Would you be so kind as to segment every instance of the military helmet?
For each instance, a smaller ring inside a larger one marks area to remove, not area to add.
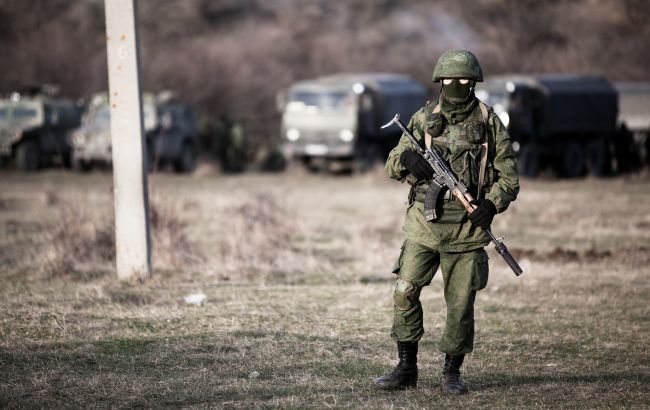
[[[433,73],[433,82],[438,82],[444,78],[464,78],[473,79],[477,81],[483,81],[483,73],[477,58],[474,54],[469,51],[463,50],[450,50],[443,53],[438,60]]]

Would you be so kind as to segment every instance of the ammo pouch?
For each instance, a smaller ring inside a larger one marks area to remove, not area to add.
[[[488,146],[487,123],[489,115],[487,107],[480,101],[477,107],[463,122],[456,124],[445,123],[442,132],[427,135],[425,140],[428,146],[436,150],[449,165],[451,169],[477,199],[482,197],[485,192],[490,188],[493,182],[493,172],[491,164],[488,164]],[[437,130],[439,121],[439,107],[432,108],[432,104],[427,104],[426,111],[427,130]]]
[[[484,193],[488,191],[493,182],[493,171],[491,165],[488,165],[488,146],[487,123],[489,115],[487,106],[480,101],[478,105],[479,109],[473,111],[463,122],[456,124],[449,124],[440,113],[440,105],[434,106],[429,102],[425,108],[426,118],[425,144],[427,148],[435,149],[448,164],[454,174],[464,183],[477,199],[482,197]],[[461,203],[451,196],[449,190],[445,188],[440,192],[435,205],[430,200],[426,203],[425,198],[430,185],[430,181],[413,185],[409,194],[409,205],[416,201],[425,203],[424,208],[424,213],[427,220],[434,223],[447,224],[461,223],[467,219],[467,213]]]
[[[448,189],[445,189],[438,201],[436,209],[438,218],[432,222],[442,224],[453,224],[462,222],[467,219],[467,212],[463,207],[461,203],[451,196]],[[429,183],[421,183],[412,186],[409,195],[409,204],[413,202],[419,202],[423,204],[427,192],[429,188]]]

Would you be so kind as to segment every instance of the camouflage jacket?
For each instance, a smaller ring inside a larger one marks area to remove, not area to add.
[[[480,196],[491,200],[495,205],[499,213],[507,209],[510,203],[515,200],[519,190],[519,182],[516,159],[507,130],[495,113],[490,108],[485,122],[478,104],[467,118],[456,124],[447,123],[442,133],[431,141],[457,175],[469,188],[473,196],[477,196],[479,170],[483,143],[487,141],[488,151],[488,160],[485,175],[485,183]],[[411,186],[404,227],[407,239],[415,241],[425,246],[445,252],[462,252],[484,247],[489,243],[489,237],[482,229],[474,227],[469,220],[466,212],[460,203],[452,197],[443,199],[438,206],[439,220],[432,222],[426,221],[423,211],[423,199],[431,181],[419,181],[404,168],[400,161],[401,154],[411,146],[407,136],[403,135],[398,144],[390,153],[386,163],[386,170],[389,177],[404,182],[408,182]],[[414,114],[409,122],[408,127],[422,144],[426,127],[431,125],[434,104],[429,103]]]

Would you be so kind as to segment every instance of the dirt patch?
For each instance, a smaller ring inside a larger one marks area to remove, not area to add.
[[[638,228],[641,229],[650,229],[650,221],[642,221],[636,224],[637,229]]]
[[[650,247],[639,247],[625,248],[612,251],[608,250],[600,251],[589,249],[585,251],[578,251],[559,247],[549,252],[541,252],[534,249],[521,249],[517,248],[509,249],[512,255],[517,259],[522,259],[526,258],[534,261],[545,262],[568,263],[575,262],[588,263],[599,262],[607,260],[618,261],[629,263],[646,263],[650,262]]]

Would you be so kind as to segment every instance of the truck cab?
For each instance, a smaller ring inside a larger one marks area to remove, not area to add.
[[[282,107],[282,124],[281,131],[284,138],[284,154],[290,159],[298,159],[311,169],[351,169],[356,166],[364,167],[370,165],[375,158],[386,155],[398,141],[399,134],[392,130],[381,130],[380,126],[391,119],[398,112],[405,116],[410,116],[425,103],[426,91],[422,86],[408,77],[394,74],[339,74],[298,82],[291,86],[286,94],[286,100]]]
[[[145,94],[143,98],[143,107],[145,142],[148,163],[150,168],[156,168],[164,164],[171,164],[177,172],[191,172],[195,169],[198,152],[198,128],[192,109],[184,104],[160,98],[152,94]],[[87,170],[97,164],[112,164],[110,117],[110,108],[106,92],[94,96],[84,116],[81,127],[73,132],[70,139],[73,150],[72,161],[76,169]]]
[[[70,159],[70,147],[68,143],[68,135],[71,130],[79,125],[81,114],[79,106],[74,101],[63,99],[56,99],[40,95],[24,97],[17,93],[13,93],[10,98],[0,100],[0,158],[15,160],[18,169],[27,172],[34,171],[47,164],[57,161],[67,166]]]

